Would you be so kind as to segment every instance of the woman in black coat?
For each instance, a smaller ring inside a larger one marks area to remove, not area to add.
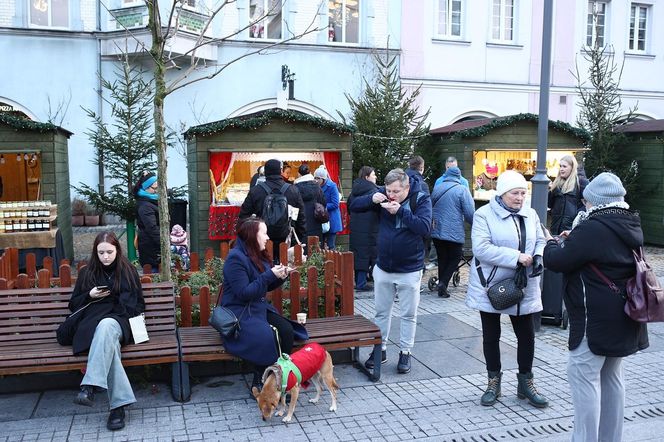
[[[361,212],[349,210],[350,220],[350,249],[354,254],[355,284],[355,289],[359,291],[369,291],[373,289],[367,284],[367,277],[371,268],[375,263],[377,254],[376,243],[380,213],[372,210]],[[348,206],[350,209],[352,200],[356,197],[373,194],[377,190],[375,169],[369,166],[362,166],[358,174],[358,178],[353,183],[352,190],[348,200]]]
[[[308,236],[317,236],[322,243],[322,230],[321,223],[317,221],[314,216],[315,203],[320,203],[324,208],[326,205],[326,200],[320,187],[310,172],[309,166],[305,163],[302,163],[298,170],[300,177],[295,180],[295,184],[301,195],[304,205],[306,228],[306,237],[299,240],[306,245]]]
[[[546,231],[547,244],[544,250],[544,263],[551,270],[564,273],[564,298],[570,322],[568,376],[575,411],[573,441],[621,441],[625,393],[622,368],[622,358],[648,347],[646,326],[631,319],[624,312],[625,301],[624,297],[626,281],[636,273],[632,250],[643,246],[643,234],[638,214],[630,210],[624,200],[625,190],[619,178],[611,173],[601,173],[588,184],[583,193],[588,212],[581,212],[575,220],[571,231],[562,244]],[[621,293],[615,293],[603,279],[601,273],[620,288]]]
[[[136,210],[137,212],[136,221],[138,229],[138,245],[139,261],[141,265],[150,264],[154,272],[158,271],[160,260],[160,239],[159,226],[158,189],[157,176],[153,173],[144,172],[134,188],[134,195],[136,199]]]
[[[557,235],[566,230],[570,230],[574,219],[578,212],[585,210],[582,201],[582,196],[583,190],[587,184],[587,179],[578,173],[578,164],[576,158],[572,155],[566,155],[559,160],[559,173],[551,185],[548,197],[548,206],[551,210],[551,234]]]
[[[124,428],[125,406],[137,402],[121,362],[121,345],[128,344],[133,340],[128,318],[140,315],[145,309],[140,280],[136,270],[123,255],[118,239],[113,232],[101,232],[95,239],[91,256],[87,265],[80,270],[68,308],[73,312],[83,309],[75,315],[81,315],[74,330],[71,342],[64,342],[59,338],[61,344],[72,345],[74,355],[88,351],[87,369],[81,384],[81,388],[74,402],[80,405],[93,406],[95,389],[106,389],[108,394],[110,410],[107,426],[111,431]]]

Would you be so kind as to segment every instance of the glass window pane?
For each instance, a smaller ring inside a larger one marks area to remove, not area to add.
[[[264,38],[264,22],[260,19],[264,14],[264,0],[250,0],[249,15],[250,23],[252,23],[249,30],[251,38]]]
[[[342,0],[332,0],[328,2],[328,13],[329,23],[330,27],[328,31],[328,37],[329,41],[333,41],[337,42],[342,41],[342,28],[343,24],[342,7]]]
[[[68,6],[69,0],[51,0],[52,16],[52,26],[61,27],[68,27],[69,10]]]
[[[347,0],[346,5],[346,35],[345,33],[347,43],[359,43],[359,6],[357,1]]]
[[[269,8],[267,11],[267,38],[272,39],[282,39],[282,5],[281,0],[271,0],[270,3]]]
[[[41,26],[48,26],[49,7],[48,0],[30,0],[30,20],[31,24]]]

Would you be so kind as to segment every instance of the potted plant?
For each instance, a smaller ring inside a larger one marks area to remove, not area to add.
[[[82,226],[84,225],[86,209],[87,209],[87,203],[83,200],[79,198],[74,198],[71,203],[72,219],[72,226]]]
[[[86,208],[85,217],[85,225],[88,226],[98,226],[100,223],[100,216],[97,212],[95,208],[91,207]]]

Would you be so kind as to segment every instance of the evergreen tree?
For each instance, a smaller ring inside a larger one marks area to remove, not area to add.
[[[125,59],[117,70],[118,79],[111,82],[102,78],[102,87],[108,94],[111,107],[111,124],[104,122],[101,116],[88,109],[84,109],[93,122],[94,128],[86,134],[95,147],[95,156],[92,162],[97,165],[103,164],[106,173],[105,178],[111,181],[110,189],[102,194],[96,189],[81,182],[79,187],[73,186],[98,212],[116,214],[130,224],[136,219],[136,204],[132,192],[134,184],[143,170],[156,171],[154,134],[152,127],[152,89],[150,83],[144,80],[143,72],[134,67]]]
[[[577,65],[575,76],[577,83],[576,87],[580,100],[580,111],[576,123],[591,134],[590,149],[586,154],[584,159],[586,174],[590,178],[602,172],[607,171],[614,173],[620,177],[629,194],[635,190],[638,168],[636,160],[625,158],[617,147],[625,145],[627,141],[625,135],[614,130],[618,125],[629,121],[635,109],[628,109],[626,118],[623,114],[623,108],[620,93],[620,81],[622,74],[622,67],[615,64],[612,47],[600,45],[600,39],[596,37],[592,46],[585,48],[582,52],[584,60],[588,63],[587,79],[583,78]],[[594,18],[596,30],[598,24],[596,11]]]
[[[427,135],[430,126],[425,123],[430,111],[418,116],[418,108],[415,103],[420,91],[419,87],[409,94],[402,89],[397,71],[398,65],[396,56],[390,56],[388,50],[382,58],[378,53],[374,57],[378,73],[374,86],[365,79],[365,86],[361,97],[357,100],[345,93],[351,109],[351,114],[347,121],[346,116],[339,114],[344,123],[353,125],[357,128],[353,138],[353,172],[355,176],[361,167],[366,165],[374,167],[380,182],[390,170],[397,167],[406,168],[408,159],[414,154],[414,146],[418,139]]]

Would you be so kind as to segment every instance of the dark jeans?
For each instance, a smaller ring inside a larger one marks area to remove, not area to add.
[[[279,344],[274,336],[276,349],[278,349],[280,344],[281,352],[284,353],[291,354],[293,349],[294,337],[293,327],[289,320],[284,317],[269,310],[267,311],[267,320],[269,324],[276,328],[279,336]],[[255,366],[255,373],[262,375],[267,367],[265,366]]]
[[[519,368],[519,373],[525,374],[532,371],[532,365],[534,357],[534,327],[532,314],[526,315],[510,316],[514,332],[517,338],[517,360]],[[500,371],[501,367],[499,343],[501,334],[500,313],[494,313],[480,312],[482,325],[483,339],[483,349],[488,371]]]
[[[463,256],[463,244],[439,239],[433,238],[433,243],[435,247],[438,259],[438,272],[439,288],[447,289],[450,280],[457,268],[460,261]]]

